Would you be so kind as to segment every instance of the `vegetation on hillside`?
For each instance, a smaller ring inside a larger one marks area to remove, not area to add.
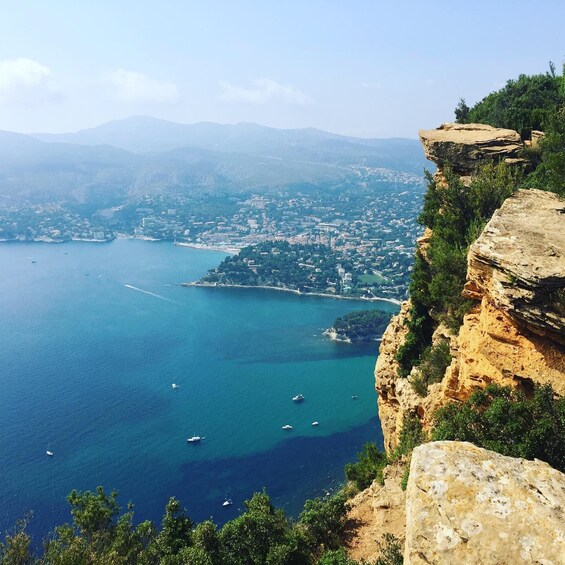
[[[546,135],[537,146],[526,150],[526,155],[532,162],[533,170],[524,182],[525,186],[549,190],[561,194],[565,194],[565,64],[561,75],[556,74],[554,64],[550,62],[550,71],[544,74],[530,75],[521,74],[516,80],[509,80],[502,89],[491,93],[470,108],[462,98],[454,111],[457,123],[484,123],[497,127],[513,129],[519,132],[523,139],[529,139],[533,130],[543,131]]]
[[[336,339],[353,342],[366,341],[374,341],[381,337],[389,322],[392,314],[378,310],[365,310],[363,311],[353,311],[335,319],[332,328],[336,334]]]
[[[557,398],[552,388],[548,385],[535,387],[533,395],[529,398],[517,390],[492,384],[482,390],[476,390],[465,403],[451,403],[436,411],[432,440],[449,440],[468,441],[478,446],[495,451],[504,455],[545,461],[558,470],[565,472],[565,398]]]
[[[456,118],[459,123],[482,123],[498,127],[512,129],[518,131],[524,139],[529,139],[532,130],[538,130],[545,131],[556,112],[565,102],[565,75],[559,76],[555,74],[555,66],[550,62],[550,71],[544,74],[530,75],[521,74],[517,79],[508,80],[505,86],[501,89],[491,93],[470,108],[466,104],[464,98],[460,101],[455,111]]]
[[[441,322],[455,332],[472,302],[461,296],[467,269],[467,255],[470,244],[476,239],[496,209],[518,188],[521,178],[519,172],[511,169],[504,163],[486,165],[473,177],[469,186],[464,186],[459,177],[448,169],[445,172],[446,184],[439,186],[428,172],[428,187],[419,221],[423,225],[432,229],[432,235],[425,250],[426,257],[419,251],[416,255],[410,288],[411,310],[407,323],[409,331],[404,343],[398,350],[396,358],[399,363],[401,376],[408,376],[413,366],[421,363],[423,354],[430,345],[433,331]],[[432,354],[431,363],[440,359]],[[426,379],[432,383],[436,377]],[[445,363],[445,355],[440,362]]]

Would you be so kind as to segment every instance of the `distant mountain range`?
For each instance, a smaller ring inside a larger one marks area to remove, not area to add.
[[[131,195],[161,192],[182,193],[204,191],[231,192],[235,191],[285,189],[359,184],[359,168],[376,168],[421,175],[426,164],[419,141],[407,139],[365,139],[342,136],[311,128],[282,130],[248,123],[225,125],[212,123],[180,124],[154,118],[140,116],[108,122],[97,127],[72,133],[58,134],[41,133],[28,135],[0,131],[0,194],[34,199],[66,199],[82,202],[94,200],[105,206]]]

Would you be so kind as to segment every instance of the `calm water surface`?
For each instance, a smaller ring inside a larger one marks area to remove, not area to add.
[[[368,307],[396,311],[393,305],[326,299],[259,290],[180,287],[175,283],[197,279],[224,257],[222,253],[177,247],[167,243],[117,240],[109,244],[0,244],[0,501],[0,535],[31,509],[30,532],[39,538],[70,517],[65,497],[72,488],[93,489],[98,485],[119,490],[121,505],[133,500],[137,519],[160,520],[168,497],[177,496],[195,521],[212,517],[220,524],[233,517],[251,494],[265,486],[275,503],[296,515],[306,499],[336,488],[343,479],[343,468],[368,440],[382,444],[372,373],[377,353],[377,344],[349,345],[332,343],[321,334],[338,315]],[[206,436],[200,444],[187,444],[186,438],[193,435]],[[221,505],[227,494],[235,503],[228,510]],[[290,399],[300,392],[307,399],[299,405]],[[286,423],[294,427],[289,433],[280,429]]]

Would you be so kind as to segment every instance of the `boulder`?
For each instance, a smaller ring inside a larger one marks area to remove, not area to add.
[[[543,462],[507,457],[464,442],[432,442],[418,447],[413,451],[406,497],[406,539],[404,561],[405,565],[426,564],[489,564],[524,563],[557,564],[565,563],[565,475]]]

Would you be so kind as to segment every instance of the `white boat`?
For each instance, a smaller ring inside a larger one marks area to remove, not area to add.
[[[47,456],[52,457],[54,456],[54,452],[53,452],[49,450],[47,450],[46,453]]]
[[[172,389],[178,389],[179,387],[179,385],[175,383],[171,383],[173,384],[171,385]]]
[[[283,425],[282,428],[284,430],[291,430],[294,428],[291,425],[287,424],[285,425]]]
[[[228,507],[232,505],[233,503],[231,499],[225,499],[225,500],[222,504],[223,507]]]
[[[192,443],[197,443],[205,439],[203,436],[196,436],[196,435],[187,439],[187,442]]]
[[[353,395],[350,397],[354,400],[358,399],[358,395]]]
[[[295,402],[302,402],[304,400],[304,396],[301,394],[299,394],[295,396],[291,399]]]
[[[311,425],[314,426],[318,426],[319,424],[319,422],[317,421],[313,421]]]

